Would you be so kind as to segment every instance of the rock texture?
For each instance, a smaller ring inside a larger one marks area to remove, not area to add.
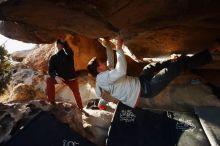
[[[215,95],[212,89],[207,85],[207,81],[206,81],[202,78],[201,77],[191,73],[187,72],[185,72],[174,80],[159,94],[153,98],[150,98],[140,99],[138,106],[144,108],[142,107],[147,108],[164,109],[170,111],[194,111],[195,106],[196,107],[200,107],[204,106],[207,107],[209,106],[220,107],[220,99],[219,101],[220,96],[219,95]]]
[[[53,43],[60,35],[68,33],[74,35],[81,35],[90,39],[94,39],[106,36],[114,36],[120,32],[125,39],[125,41],[129,48],[139,57],[143,57],[143,55],[148,55],[152,56],[164,54],[169,54],[173,52],[193,52],[212,46],[216,39],[219,38],[220,30],[220,23],[219,19],[220,13],[220,0],[180,0],[176,1],[172,0],[156,0],[154,1],[138,0],[133,1],[127,0],[118,1],[118,0],[105,1],[101,0],[76,0],[72,1],[66,0],[54,0],[56,1],[46,0],[31,1],[27,0],[2,0],[0,3],[0,19],[1,21],[0,28],[1,33],[8,37],[26,42],[39,43]]]
[[[41,98],[46,98],[45,90],[46,84],[44,78],[45,80],[45,75],[40,72],[37,71],[30,68],[29,68],[21,63],[16,63],[14,67],[14,68],[11,80],[9,86],[9,91],[10,97],[7,99],[10,101],[20,101],[34,99],[38,98],[43,99]]]
[[[34,50],[30,53],[26,55],[22,62],[22,64],[23,64],[30,67],[43,73],[47,73],[48,67],[48,61],[50,57],[50,56],[54,55],[57,51],[54,44],[45,44],[43,45],[39,45],[39,47]]]
[[[23,61],[23,60],[27,55],[33,51],[34,50],[26,50],[22,51],[17,51],[12,53],[11,56],[13,61],[15,61],[19,62]]]

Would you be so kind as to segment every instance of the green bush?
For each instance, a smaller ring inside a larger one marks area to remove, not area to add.
[[[6,51],[4,46],[0,46],[0,95],[4,93],[4,92],[7,88],[7,85],[10,80],[11,74],[11,64],[9,60],[9,56],[7,50]]]

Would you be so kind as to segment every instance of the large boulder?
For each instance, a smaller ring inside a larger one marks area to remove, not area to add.
[[[14,67],[14,69],[9,86],[9,91],[10,97],[8,100],[10,101],[27,100],[39,98],[46,98],[45,90],[46,86],[44,74],[42,74],[42,73],[27,67],[21,63],[17,63]]]
[[[48,61],[51,55],[55,54],[56,53],[56,49],[54,44],[45,44],[43,45],[39,45],[39,47],[34,50],[25,57],[22,62],[24,65],[29,66],[29,67],[39,71],[43,73],[46,73],[48,69]]]
[[[59,0],[55,1],[45,0],[32,1],[26,0],[9,0],[5,1],[0,1],[0,21],[0,32],[6,36],[15,39],[35,43],[53,43],[60,35],[68,33],[74,35],[78,35],[93,39],[106,36],[114,36],[120,32],[124,38],[127,45],[138,57],[142,57],[146,55],[154,56],[156,55],[169,54],[173,52],[194,52],[211,46],[219,36],[220,32],[220,24],[219,20],[220,10],[220,0],[206,0],[202,1],[198,0],[181,0],[177,1],[169,0],[163,1],[159,0],[153,1],[140,0],[130,1],[126,0],[120,1],[114,0],[110,1],[96,0],[98,1],[86,0],[73,0],[75,1]],[[88,51],[89,49],[84,48]]]
[[[218,95],[215,95],[212,89],[207,83],[204,79],[197,75],[187,72],[185,72],[174,80],[160,93],[156,96],[152,98],[140,98],[138,106],[142,108],[146,108],[161,109],[172,111],[194,111],[194,107],[211,106],[220,107],[220,101]]]

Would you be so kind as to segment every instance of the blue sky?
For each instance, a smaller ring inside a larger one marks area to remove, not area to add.
[[[0,34],[0,44],[1,46],[4,42],[5,43],[5,47],[9,54],[10,53],[17,51],[31,49],[35,46],[35,44],[27,43],[26,43],[19,41],[7,38],[4,36]]]

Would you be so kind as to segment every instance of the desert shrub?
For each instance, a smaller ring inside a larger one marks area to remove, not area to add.
[[[7,88],[7,84],[9,83],[11,75],[11,68],[12,66],[9,60],[9,55],[3,44],[1,47],[0,45],[0,96]]]

